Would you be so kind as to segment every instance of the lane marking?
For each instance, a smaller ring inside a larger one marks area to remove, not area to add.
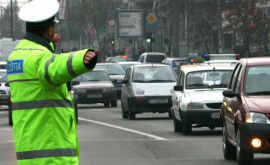
[[[1,131],[9,131],[13,129],[8,128],[3,128],[1,129],[0,130]]]
[[[158,136],[157,136],[150,134],[149,134],[142,132],[126,128],[118,126],[105,123],[92,120],[81,118],[79,117],[78,119],[89,122],[92,122],[93,123],[102,125],[114,128],[126,131],[138,134],[152,138],[154,138],[156,140],[169,140]]]
[[[158,141],[155,139],[98,139],[96,140],[79,140],[79,142],[116,142],[121,141],[119,142],[128,141]],[[167,139],[167,141],[198,141],[200,140],[205,141],[209,141],[209,139]],[[211,139],[212,141],[215,140],[220,141],[220,139]]]

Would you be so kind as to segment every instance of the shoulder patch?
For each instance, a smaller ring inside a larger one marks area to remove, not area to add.
[[[24,67],[23,69],[24,65],[24,59],[19,59],[15,60],[11,60],[7,62],[7,74],[10,75],[24,74]]]

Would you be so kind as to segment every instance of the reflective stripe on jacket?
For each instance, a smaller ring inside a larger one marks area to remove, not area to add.
[[[13,126],[15,146],[18,161],[18,165],[74,165],[78,165],[79,150],[75,119],[75,114],[72,99],[68,94],[66,83],[79,75],[88,72],[94,68],[96,61],[92,62],[92,66],[88,67],[84,65],[83,60],[84,56],[89,49],[75,52],[59,54],[54,54],[50,48],[51,48],[26,39],[23,39],[17,46],[8,59],[8,77],[10,84],[12,103]]]

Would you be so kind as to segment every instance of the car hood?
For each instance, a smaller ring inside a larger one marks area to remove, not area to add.
[[[95,88],[101,88],[112,87],[114,86],[112,82],[110,81],[92,81],[88,82],[80,82],[80,84],[73,87],[76,89],[80,89]]]
[[[212,90],[197,90],[187,91],[187,94],[190,96],[191,102],[208,103],[222,103],[223,101],[223,93],[222,95],[223,89],[214,89]]]
[[[270,114],[270,104],[266,103],[269,101],[269,96],[248,96],[244,97],[244,98],[251,112],[257,112],[266,113]]]
[[[122,81],[124,79],[125,75],[109,75],[109,77],[113,80]]]
[[[134,87],[135,91],[137,89],[143,89],[144,91],[144,95],[147,96],[167,96],[172,95],[171,92],[171,91],[176,84],[176,82],[172,82],[174,83],[134,83],[135,89]]]

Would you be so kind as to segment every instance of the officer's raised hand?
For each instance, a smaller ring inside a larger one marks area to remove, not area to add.
[[[99,51],[99,50],[94,51],[96,52],[89,51],[85,54],[84,59],[84,64],[89,64],[90,61],[98,55]]]

